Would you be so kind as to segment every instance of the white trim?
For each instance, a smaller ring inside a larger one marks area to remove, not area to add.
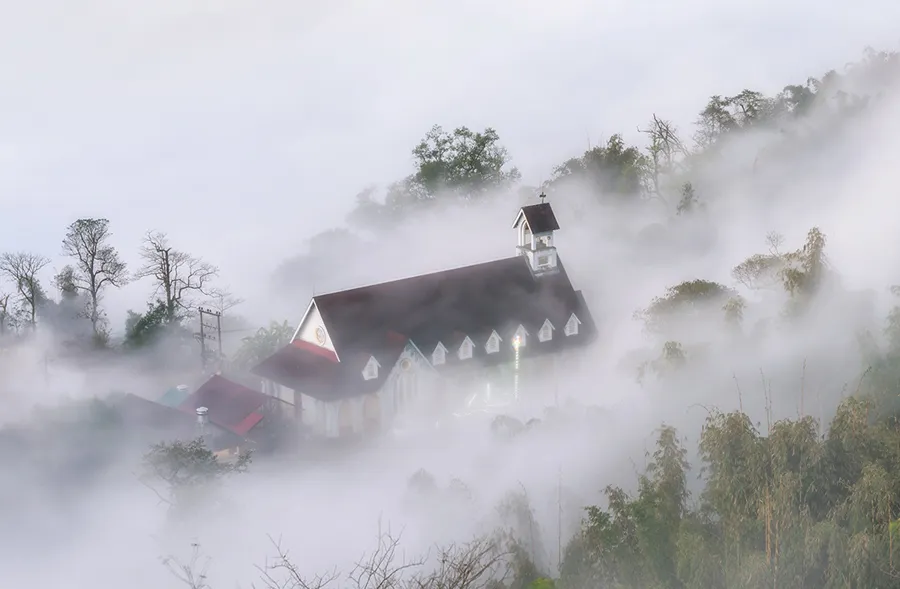
[[[470,359],[473,357],[474,347],[474,343],[469,336],[466,336],[460,345],[457,354],[460,360]]]
[[[407,340],[407,345],[412,346],[416,353],[424,360],[424,364],[426,364],[430,370],[436,373],[435,369],[428,360],[426,355],[422,353],[421,349],[411,340]]]
[[[524,212],[524,207],[521,207],[518,212],[516,216],[513,224],[512,227],[514,229],[518,228],[520,224],[520,218],[524,218],[525,217]],[[525,221],[527,225],[527,218]]]
[[[447,348],[439,341],[431,355],[431,359],[432,365],[442,365],[446,363],[446,355],[448,352]],[[436,361],[438,351],[440,351],[441,362]]]
[[[322,321],[322,326],[326,333],[327,340],[330,340],[330,346],[333,350],[336,360],[340,362],[340,357],[337,348],[334,344],[334,340],[330,337],[330,333],[324,319],[319,310],[315,298],[317,297],[311,297],[310,302],[290,341],[290,343],[296,340],[310,313],[314,306]]]
[[[381,367],[380,363],[377,360],[374,356],[370,356],[369,360],[367,362],[362,371],[362,375],[365,380],[369,380],[374,379],[378,377],[378,372]]]
[[[575,314],[573,311],[564,328],[564,332],[566,336],[577,335],[579,331],[579,327],[582,323]]]
[[[486,353],[491,354],[499,352],[499,348],[502,341],[502,339],[495,329],[491,334],[487,340],[485,344],[485,349]],[[493,341],[494,345],[490,346]]]
[[[295,330],[291,339],[291,343],[297,338],[302,327],[304,323],[309,315],[312,308],[315,304],[315,298],[312,296],[306,310],[303,315]]]
[[[548,318],[542,325],[539,331],[538,336],[539,341],[542,342],[548,341],[552,339],[555,328]]]

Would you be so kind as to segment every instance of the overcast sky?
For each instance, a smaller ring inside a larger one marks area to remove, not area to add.
[[[411,147],[432,124],[495,126],[528,181],[540,181],[555,164],[618,131],[637,141],[636,128],[654,112],[687,123],[713,93],[729,94],[748,87],[772,91],[860,57],[863,47],[896,48],[900,39],[900,2],[889,0],[632,1],[438,0],[291,2],[280,0],[24,1],[0,0],[0,219],[0,250],[31,250],[56,258],[65,226],[80,215],[111,218],[117,244],[131,260],[144,230],[165,229],[178,244],[219,264],[238,291],[252,292],[247,280],[263,278],[280,260],[301,250],[305,238],[342,220],[356,192],[369,182],[387,182],[409,172]],[[133,288],[110,301],[114,317],[146,296]]]

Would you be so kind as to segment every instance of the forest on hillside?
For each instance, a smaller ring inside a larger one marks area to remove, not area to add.
[[[443,551],[439,560],[400,564],[397,546],[389,536],[352,571],[310,578],[278,547],[274,569],[262,569],[264,587],[283,587],[524,588],[707,589],[900,587],[900,554],[895,547],[900,529],[900,304],[885,318],[863,321],[847,337],[858,341],[858,372],[827,421],[813,410],[800,381],[800,414],[793,418],[772,409],[778,403],[767,396],[763,415],[709,408],[692,465],[684,433],[662,424],[645,468],[630,487],[608,486],[585,511],[581,530],[565,543],[558,566],[539,557],[538,541],[514,534],[489,537]],[[786,156],[849,137],[857,124],[897,97],[900,53],[868,51],[859,62],[785,88],[773,97],[753,90],[711,97],[700,113],[691,138],[659,115],[640,127],[647,138],[646,147],[628,145],[620,134],[558,165],[543,186],[520,186],[520,175],[494,129],[431,129],[413,150],[414,172],[382,190],[372,186],[361,193],[346,225],[312,237],[306,254],[288,262],[275,278],[321,272],[336,259],[351,258],[370,246],[372,236],[442,207],[477,206],[489,200],[531,197],[539,190],[562,202],[568,193],[587,194],[594,203],[697,227],[709,222],[706,209],[715,202],[717,181],[723,173],[750,192],[766,192],[784,170]],[[0,268],[8,294],[0,296],[0,337],[22,342],[43,328],[68,334],[75,345],[129,355],[177,337],[191,342],[192,310],[199,304],[217,305],[224,312],[239,308],[239,299],[216,283],[217,267],[171,245],[164,234],[148,234],[141,252],[142,268],[128,269],[121,261],[106,219],[79,219],[69,227],[61,242],[72,263],[58,272],[51,288],[38,279],[50,260],[30,252],[11,252],[0,255]],[[633,378],[660,394],[679,391],[684,373],[710,371],[724,349],[758,358],[761,350],[790,333],[808,332],[866,305],[841,285],[840,270],[828,262],[828,227],[809,227],[804,240],[790,245],[776,232],[760,238],[761,252],[732,264],[733,285],[691,277],[642,304],[635,314],[653,343],[653,355],[629,367]],[[205,448],[179,445],[152,449],[146,460],[163,479],[172,505],[245,468],[252,477],[254,463],[224,468]],[[129,280],[148,280],[158,287],[146,310],[130,313],[122,344],[110,341],[101,295]],[[289,338],[290,325],[279,319],[248,336],[230,361],[235,370],[245,369]],[[177,578],[195,589],[207,585],[191,565],[168,562]],[[423,471],[410,481],[411,493],[430,497],[441,492]],[[518,533],[532,525],[526,499],[511,508],[519,517]],[[766,328],[746,324],[756,304],[769,314]],[[747,156],[746,147],[754,136],[777,137]],[[690,478],[702,477],[702,491],[691,492]],[[770,293],[765,303],[755,303],[748,293]],[[885,288],[891,288],[892,274],[885,270]],[[553,426],[551,417],[535,428]],[[699,336],[695,325],[709,326]]]

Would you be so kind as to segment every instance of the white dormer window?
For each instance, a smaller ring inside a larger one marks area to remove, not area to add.
[[[474,345],[471,339],[467,335],[460,346],[458,353],[459,359],[463,360],[472,358],[473,350]]]
[[[364,367],[362,373],[364,380],[370,380],[378,377],[378,372],[380,365],[376,359],[372,355]]]
[[[552,333],[555,328],[547,318],[540,329],[538,336],[540,342],[544,342],[548,341],[552,339]]]
[[[486,353],[491,354],[499,352],[499,348],[501,340],[500,336],[496,331],[492,331],[492,332],[485,345]]]
[[[432,365],[443,365],[446,361],[446,356],[447,350],[440,341],[436,347],[432,354]]]
[[[514,334],[513,341],[512,343],[514,348],[517,347],[519,348],[527,346],[527,338],[528,334],[526,330],[523,325],[519,325]]]
[[[564,332],[566,336],[570,336],[577,335],[579,331],[579,326],[581,322],[573,312],[565,325]]]

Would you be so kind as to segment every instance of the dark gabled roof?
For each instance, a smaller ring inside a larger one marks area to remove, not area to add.
[[[166,406],[133,394],[126,394],[115,402],[115,407],[124,426],[130,433],[150,443],[161,441],[188,441],[198,438],[199,432],[196,417],[174,408]],[[212,423],[207,430],[206,438],[209,448],[215,451],[240,445],[244,442],[243,438]]]
[[[428,359],[439,341],[448,349],[446,366],[493,364],[508,361],[515,355],[511,345],[515,330],[522,324],[530,335],[528,345],[520,351],[520,357],[588,343],[595,333],[593,320],[580,292],[574,289],[560,261],[557,273],[534,276],[526,258],[518,256],[314,297],[315,302],[338,354],[302,340],[294,341],[253,369],[253,373],[322,400],[339,400],[379,390],[408,342],[412,342]],[[378,377],[367,381],[361,375],[369,356],[375,356],[381,366]],[[573,311],[582,322],[578,336],[564,337],[562,329]],[[474,343],[473,360],[459,360],[456,352],[467,335]],[[551,342],[538,342],[537,333],[547,318],[557,329]],[[499,353],[487,355],[483,345],[495,329],[502,339]]]
[[[524,216],[532,233],[541,233],[558,230],[560,229],[558,222],[552,209],[549,203],[541,203],[522,207],[513,227],[518,225],[520,216]]]
[[[576,304],[568,314],[557,318],[549,317],[554,329],[550,341],[539,342],[539,330],[547,318],[521,322],[510,322],[496,329],[501,340],[498,352],[488,353],[485,345],[493,330],[489,329],[471,337],[475,344],[471,359],[460,360],[458,356],[458,344],[454,347],[447,346],[449,351],[444,364],[435,366],[439,372],[470,368],[476,370],[484,366],[492,366],[512,362],[515,357],[515,349],[512,344],[518,325],[522,324],[528,333],[525,346],[519,349],[520,360],[536,356],[557,352],[563,349],[582,346],[592,341],[596,335],[595,325],[581,291],[575,291]],[[572,336],[565,336],[564,327],[573,312],[581,322],[578,333]],[[422,352],[428,354],[430,359],[432,348]]]
[[[334,353],[302,340],[295,340],[252,369],[253,373],[299,391],[314,398],[331,401],[360,395],[379,390],[408,343],[408,338],[396,332],[389,331],[381,334],[369,334],[368,345],[357,345],[351,342],[346,350],[342,350],[340,363]],[[381,366],[375,379],[365,380],[362,375],[364,367],[373,355]]]
[[[279,400],[215,374],[188,397],[179,407],[181,411],[195,416],[198,407],[207,407],[209,421],[240,436],[244,436],[264,418],[261,410],[266,403]]]
[[[390,330],[402,333],[415,343],[423,353],[428,354],[440,340],[448,348],[468,334],[475,335],[495,329],[505,338],[503,331],[507,326],[522,323],[530,331],[548,318],[556,325],[564,322],[579,304],[577,295],[561,262],[556,273],[540,276],[534,275],[525,256],[518,256],[314,297],[315,302],[342,361],[347,348],[373,349],[377,340]]]

